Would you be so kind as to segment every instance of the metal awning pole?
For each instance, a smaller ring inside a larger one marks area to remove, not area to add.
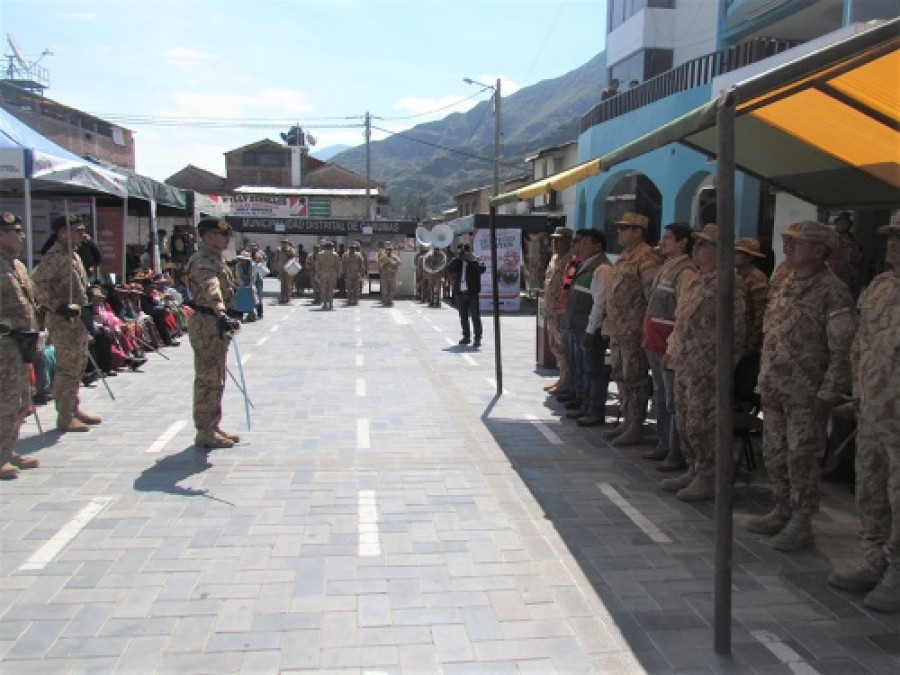
[[[498,396],[502,395],[503,388],[502,373],[501,333],[500,322],[499,289],[497,251],[496,218],[496,207],[491,205],[489,211],[489,223],[491,258],[491,272],[493,315],[496,384]]]
[[[34,265],[34,237],[32,217],[31,182],[29,178],[25,178],[24,181],[23,191],[25,218],[26,248],[26,263],[29,274],[33,271]]]
[[[727,92],[720,100],[717,113],[718,145],[716,193],[718,234],[717,259],[717,384],[716,421],[716,497],[715,504],[716,526],[715,561],[714,646],[716,653],[727,655],[731,653],[731,591],[733,560],[733,506],[734,496],[733,473],[733,377],[735,348],[734,341],[734,231],[735,133],[733,96]]]

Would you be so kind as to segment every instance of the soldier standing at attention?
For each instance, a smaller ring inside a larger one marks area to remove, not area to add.
[[[229,317],[225,312],[234,303],[235,281],[225,261],[224,252],[228,247],[232,231],[227,221],[207,217],[197,224],[201,242],[197,252],[191,257],[187,265],[186,284],[196,303],[196,311],[189,321],[188,330],[194,355],[195,378],[194,383],[193,416],[196,432],[195,445],[202,448],[229,448],[239,441],[239,436],[225,432],[220,427],[222,412],[221,406],[227,372],[227,354],[231,335],[240,329],[240,322]]]
[[[752,408],[755,400],[755,392],[759,371],[759,363],[762,344],[762,327],[769,294],[769,282],[765,274],[754,263],[754,259],[765,259],[765,254],[761,253],[759,241],[755,238],[747,237],[738,240],[735,244],[735,268],[747,289],[746,316],[746,332],[743,346],[735,343],[740,359],[734,374],[735,402],[747,409]]]
[[[348,304],[353,305],[358,305],[362,284],[366,274],[366,261],[364,257],[360,252],[360,244],[357,240],[350,244],[348,252],[344,256],[342,260],[342,271],[345,277],[347,286]]]
[[[562,318],[563,314],[560,310],[559,298],[561,293],[566,266],[573,256],[571,252],[573,237],[573,231],[566,227],[556,227],[551,237],[553,245],[553,254],[546,269],[542,305],[542,312],[546,328],[549,348],[556,360],[559,370],[559,379],[544,389],[550,394],[555,395],[569,389],[569,367],[566,360],[562,340]]]
[[[81,215],[57,216],[53,221],[52,228],[57,240],[35,269],[32,277],[37,305],[46,310],[46,326],[56,354],[57,368],[53,383],[53,392],[58,416],[57,427],[62,432],[87,432],[90,425],[100,424],[102,419],[79,410],[78,391],[88,358],[89,333],[81,318],[81,308],[88,304],[86,271],[75,251],[84,236],[85,227]]]
[[[307,268],[309,272],[311,285],[313,294],[313,304],[321,304],[321,279],[318,270],[318,260],[321,250],[321,246],[317,244],[313,246],[312,251],[307,258]]]
[[[26,350],[35,348],[37,324],[33,288],[26,269],[17,258],[21,254],[25,240],[21,219],[12,213],[3,213],[0,217],[0,380],[3,384],[4,394],[0,399],[0,480],[16,479],[20,469],[36,468],[39,464],[36,458],[22,456],[12,451],[31,403],[30,376]]]
[[[617,384],[623,417],[622,423],[604,435],[616,446],[625,447],[640,444],[642,440],[641,428],[644,420],[649,396],[648,385],[649,361],[641,345],[643,323],[652,284],[662,261],[645,240],[649,222],[647,216],[627,211],[617,223],[618,241],[623,250],[615,265],[612,286],[606,298],[606,315],[601,332],[610,338],[612,377]]]
[[[383,252],[378,257],[380,280],[380,285],[383,303],[389,306],[393,304],[393,300],[396,284],[396,277],[397,271],[401,263],[399,258],[394,252],[393,243],[387,242]]]
[[[689,470],[681,476],[662,480],[661,488],[675,492],[678,499],[688,502],[713,499],[715,495],[716,409],[716,332],[717,244],[718,230],[716,224],[707,224],[702,231],[694,234],[693,258],[698,272],[690,277],[676,308],[674,329],[670,335],[662,366],[674,370],[674,398],[677,428]],[[744,338],[746,312],[745,305],[745,290],[743,282],[735,275],[734,296],[734,344],[741,344]]]
[[[819,505],[819,467],[816,457],[825,447],[827,422],[832,408],[841,395],[850,391],[850,350],[856,323],[850,291],[826,266],[825,262],[835,242],[834,233],[825,225],[811,220],[793,223],[783,234],[784,252],[791,270],[769,302],[764,320],[759,389],[765,421],[763,440],[764,461],[774,490],[775,507],[769,514],[749,519],[747,526],[748,531],[775,536],[771,543],[774,548],[785,551],[799,550],[813,544],[812,517]]]
[[[341,263],[340,258],[334,250],[334,243],[331,241],[325,241],[316,261],[316,276],[320,280],[323,309],[333,309],[333,299],[337,282],[340,275],[341,267]]]
[[[281,245],[274,257],[274,267],[277,272],[280,284],[279,304],[289,304],[291,299],[292,277],[284,268],[289,261],[296,256],[296,252],[289,239],[286,237],[281,240]]]
[[[900,612],[900,215],[895,215],[888,226],[878,231],[887,234],[886,262],[891,269],[877,276],[859,299],[859,327],[851,353],[855,397],[859,405],[858,434],[856,441],[856,497],[861,523],[860,535],[865,561],[852,570],[831,573],[827,583],[838,588],[854,591],[869,591],[863,601],[869,608],[884,612]]]

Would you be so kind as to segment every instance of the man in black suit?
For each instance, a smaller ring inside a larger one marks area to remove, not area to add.
[[[477,348],[481,346],[482,330],[479,302],[479,296],[481,288],[481,277],[486,269],[485,264],[474,257],[468,244],[458,246],[458,256],[448,264],[447,272],[452,279],[452,286],[457,308],[459,313],[463,336],[459,344],[468,346],[474,337],[473,347]],[[470,331],[470,317],[472,326]]]

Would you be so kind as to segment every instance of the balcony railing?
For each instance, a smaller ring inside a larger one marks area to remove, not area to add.
[[[796,46],[803,41],[767,38],[756,38],[717,52],[698,57],[650,79],[631,89],[624,91],[598,104],[582,117],[581,126],[582,133],[594,126],[677,93],[709,84],[715,77],[763,60]]]

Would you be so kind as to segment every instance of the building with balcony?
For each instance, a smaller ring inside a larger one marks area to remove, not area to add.
[[[731,85],[867,29],[866,20],[895,18],[898,3],[860,0],[695,0],[609,0],[607,52],[608,74],[623,83],[618,94],[598,104],[583,117],[578,144],[578,162],[583,162],[613,150],[640,137],[714,99]],[[686,221],[697,227],[715,218],[715,159],[676,142],[616,166],[613,170],[582,181],[577,187],[575,226],[605,229],[614,243],[613,223],[623,211],[636,210],[650,217],[652,243],[657,240],[661,226],[673,221]],[[787,221],[802,217],[827,218],[828,214],[741,171],[736,177],[736,235],[756,236],[769,246]],[[625,85],[632,79],[640,80],[634,87]]]

